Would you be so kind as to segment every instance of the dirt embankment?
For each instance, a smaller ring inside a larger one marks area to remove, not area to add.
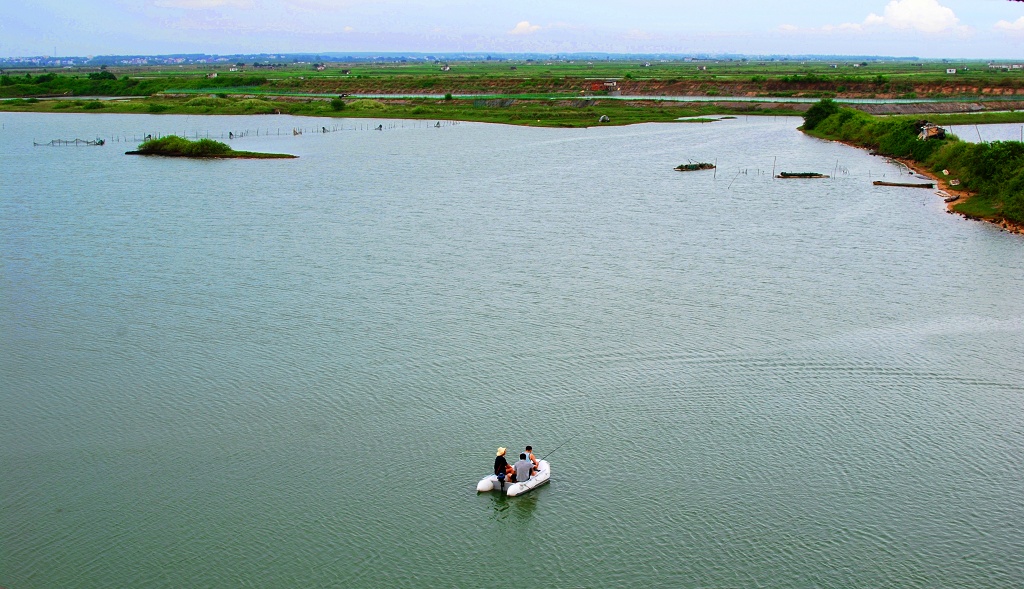
[[[852,106],[871,114],[928,114],[982,112],[996,110],[1024,110],[1024,86],[983,87],[969,84],[912,84],[902,83],[883,84],[865,83],[841,84],[833,82],[784,82],[776,79],[760,82],[706,79],[674,80],[642,80],[618,79],[614,88],[623,96],[678,97],[684,96],[723,97],[717,104],[734,109],[747,110],[783,109],[803,113],[809,106],[798,103],[760,104],[755,108],[748,103],[729,101],[728,96],[768,99],[782,97],[817,98],[821,97],[894,99],[920,97],[953,99],[959,97],[976,99],[968,102],[928,102],[892,104],[857,104]],[[331,94],[403,93],[414,94],[534,94],[555,93],[588,95],[599,99],[605,92],[604,82],[579,78],[488,78],[439,75],[427,77],[349,78],[313,79],[302,81],[288,80],[289,90]],[[997,100],[981,100],[977,97],[990,97]],[[1019,96],[1020,100],[1007,100]]]
[[[960,189],[950,184],[950,178],[934,173],[921,163],[905,159],[898,159],[898,161],[918,174],[934,180],[939,188],[938,194],[943,196],[948,195],[957,197],[956,200],[951,200],[946,203],[947,211],[952,214],[959,214],[965,218],[994,224],[1005,231],[1017,234],[1024,234],[1024,224],[1011,221],[1002,217],[992,218],[973,217],[956,210],[956,206],[965,200],[975,195],[972,192]]]
[[[702,80],[618,80],[618,86],[624,94],[680,96],[692,95],[753,96],[778,95],[815,97],[826,95],[839,98],[873,98],[886,99],[919,97],[938,98],[949,98],[961,96],[1002,98],[1020,96],[1024,101],[1024,83],[1008,82],[1002,86],[982,86],[971,84],[912,84],[903,82],[885,83],[856,82],[846,83],[833,81],[819,82],[787,82],[780,80],[770,80],[759,82],[731,80],[727,81],[712,79]]]
[[[887,158],[897,162],[922,177],[933,180],[937,187],[936,194],[946,199],[946,209],[949,214],[959,214],[965,219],[984,222],[992,224],[1007,232],[1024,235],[1024,223],[1018,223],[1001,217],[989,218],[972,216],[956,209],[958,205],[976,194],[950,182],[954,179],[943,174],[936,173],[923,164],[914,160],[905,158]],[[865,149],[865,147],[851,141],[828,139],[859,149]]]
[[[871,114],[932,114],[955,113],[968,113],[992,111],[1024,110],[1024,100],[1018,101],[1008,101],[986,102],[977,101],[967,102],[944,102],[897,104],[855,104],[850,106]]]
[[[975,84],[932,83],[928,84],[821,81],[812,82],[772,80],[759,81],[721,80],[710,77],[702,79],[617,79],[615,88],[624,95],[645,96],[734,96],[757,97],[784,96],[800,97],[873,98],[886,99],[920,97],[936,98],[979,97],[1005,98],[1019,96],[1024,102],[1024,83],[1013,80],[998,86],[982,86]],[[568,77],[546,78],[491,78],[442,74],[435,76],[418,76],[315,78],[302,81],[290,79],[287,86],[310,92],[337,93],[497,93],[518,94],[541,93],[602,93],[606,88],[602,80]]]

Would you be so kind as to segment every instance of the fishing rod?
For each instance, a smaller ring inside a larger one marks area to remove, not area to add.
[[[556,448],[549,452],[543,457],[539,460],[544,460],[566,444],[580,435],[580,432],[577,433],[557,446]]]

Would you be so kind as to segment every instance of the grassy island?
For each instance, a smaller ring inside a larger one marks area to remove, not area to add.
[[[849,108],[842,107],[829,99],[817,103],[805,113],[803,131],[816,137],[840,141],[871,150],[875,153],[900,160],[950,186],[957,186],[968,193],[967,198],[952,206],[951,210],[967,216],[1017,228],[1024,226],[1024,143],[1017,141],[998,141],[982,143],[969,143],[949,134],[923,139],[928,136],[928,122],[914,117],[877,117]]]
[[[223,158],[266,159],[296,158],[297,156],[286,154],[265,153],[242,151],[236,151],[226,144],[208,139],[201,139],[194,141],[172,135],[156,139],[150,139],[140,144],[137,150],[125,153],[131,155],[152,155],[172,157],[205,158]]]

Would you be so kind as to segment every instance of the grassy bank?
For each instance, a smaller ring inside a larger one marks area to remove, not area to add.
[[[178,86],[189,89],[205,89],[212,92],[227,86],[262,86],[269,83],[267,78],[263,76],[243,75],[212,78],[194,76],[186,78],[165,76],[156,76],[148,77],[123,75],[119,77],[107,71],[79,75],[65,75],[49,72],[33,76],[30,72],[23,75],[0,75],[0,98],[54,96],[146,96],[164,91],[171,86]]]
[[[690,103],[655,101],[592,100],[543,100],[497,99],[488,100],[398,99],[380,100],[362,99],[275,97],[245,98],[204,95],[179,97],[152,97],[141,99],[105,101],[75,99],[61,100],[18,99],[0,102],[0,112],[42,112],[154,114],[221,115],[287,114],[301,116],[438,120],[454,120],[550,127],[587,127],[601,124],[620,125],[650,122],[670,122],[682,117],[697,117],[709,115],[799,115],[807,105],[789,104],[742,103],[725,106],[707,103]],[[609,117],[609,123],[598,123],[601,116]]]
[[[812,107],[805,115],[804,131],[814,136],[851,143],[874,151],[881,155],[913,161],[941,177],[959,179],[963,188],[974,194],[967,200],[955,206],[954,210],[970,216],[998,222],[1004,219],[1017,224],[1024,224],[1024,143],[1016,141],[1002,141],[974,144],[963,141],[953,135],[938,139],[922,140],[918,138],[920,120],[915,117],[874,117],[853,109],[841,107],[829,100],[823,100]]]
[[[150,155],[172,157],[205,158],[215,158],[228,159],[233,158],[256,159],[271,159],[294,158],[298,156],[287,154],[263,153],[258,152],[236,151],[226,144],[209,139],[201,139],[194,141],[172,135],[155,139],[150,139],[140,144],[137,150],[126,152],[130,155]]]
[[[1024,123],[1024,111],[1017,111],[1013,112],[964,113],[948,114],[931,114],[927,115],[928,121],[941,126],[954,125],[993,124],[1005,124]]]

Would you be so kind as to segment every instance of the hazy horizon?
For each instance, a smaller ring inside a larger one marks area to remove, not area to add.
[[[717,11],[707,12],[706,4],[692,1],[638,0],[625,7],[605,0],[561,2],[555,5],[534,0],[494,6],[462,0],[122,0],[65,2],[58,0],[42,0],[29,6],[10,7],[0,21],[0,56],[162,55],[188,53],[219,55],[271,53],[545,53],[796,55],[843,56],[913,56],[925,59],[1024,59],[1024,3],[995,0],[872,0],[854,5],[833,0],[794,0],[782,6],[744,0],[726,0]]]

